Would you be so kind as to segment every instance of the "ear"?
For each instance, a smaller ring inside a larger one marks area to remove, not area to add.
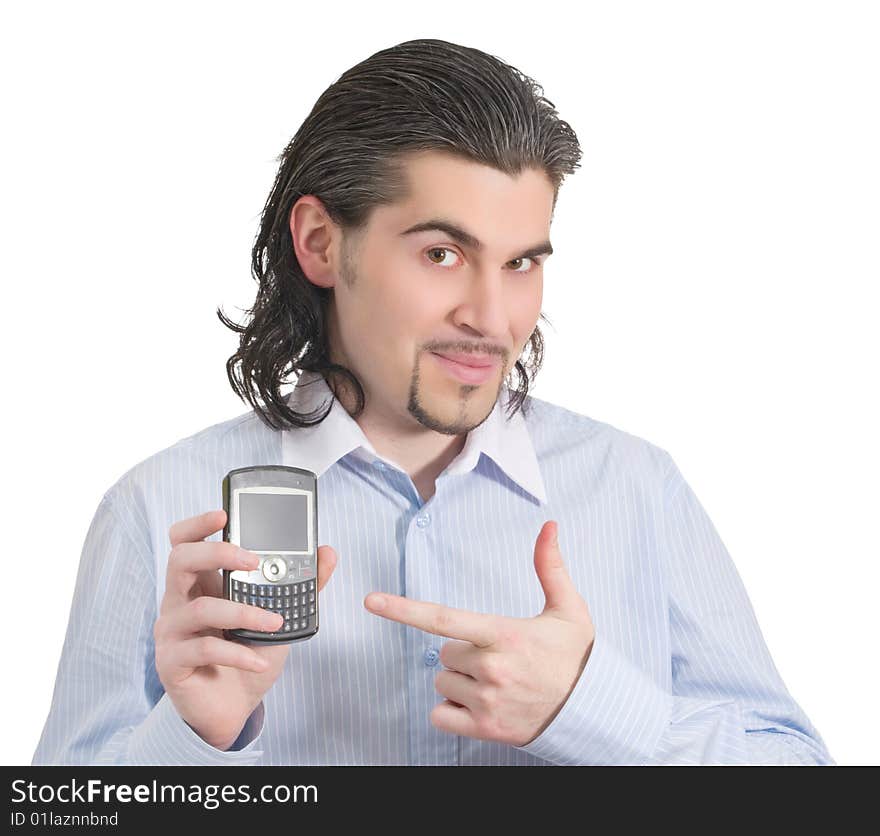
[[[306,278],[315,285],[326,288],[335,286],[339,273],[339,242],[341,237],[339,229],[329,216],[319,198],[313,195],[304,195],[299,198],[291,209],[289,220],[289,226],[296,258]]]

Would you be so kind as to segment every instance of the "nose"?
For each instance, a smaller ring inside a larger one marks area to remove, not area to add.
[[[472,282],[468,283],[464,298],[455,310],[455,321],[457,325],[469,327],[490,339],[500,339],[509,329],[509,316],[508,311],[509,297],[505,291],[504,276],[500,274],[478,274]]]

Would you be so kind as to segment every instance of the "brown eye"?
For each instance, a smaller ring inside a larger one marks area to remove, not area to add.
[[[540,262],[533,258],[527,257],[520,257],[513,260],[509,263],[513,264],[518,262],[521,263],[525,261],[529,261],[529,267],[525,270],[514,269],[513,272],[522,273],[530,273],[534,269],[536,269]]]
[[[432,263],[447,267],[451,265],[442,265],[442,259],[444,254],[453,253],[454,255],[454,251],[445,247],[435,247],[427,251],[427,256]],[[438,253],[441,257],[440,260],[435,261],[431,256]]]

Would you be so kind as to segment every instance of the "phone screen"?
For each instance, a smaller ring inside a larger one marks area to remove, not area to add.
[[[262,551],[307,552],[309,527],[308,508],[308,496],[301,494],[242,492],[237,496],[240,505],[239,522],[239,545],[247,550]]]

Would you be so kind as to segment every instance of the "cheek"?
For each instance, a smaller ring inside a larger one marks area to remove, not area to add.
[[[535,327],[541,312],[542,296],[542,289],[540,285],[526,288],[515,297],[515,302],[511,308],[511,329],[517,340],[523,343],[528,339]]]
[[[421,278],[412,267],[412,263],[402,256],[387,258],[375,266],[373,275],[378,279],[373,284],[375,307],[381,308],[385,313],[385,317],[390,318],[388,313],[398,318],[401,312],[417,309],[420,301],[425,295]]]
[[[427,327],[430,333],[435,329],[437,320],[445,318],[454,299],[442,292],[442,287],[436,283],[432,284],[429,276],[415,268],[411,260],[403,258],[388,263],[383,272],[377,298],[382,317],[393,331],[400,333],[419,333]]]

